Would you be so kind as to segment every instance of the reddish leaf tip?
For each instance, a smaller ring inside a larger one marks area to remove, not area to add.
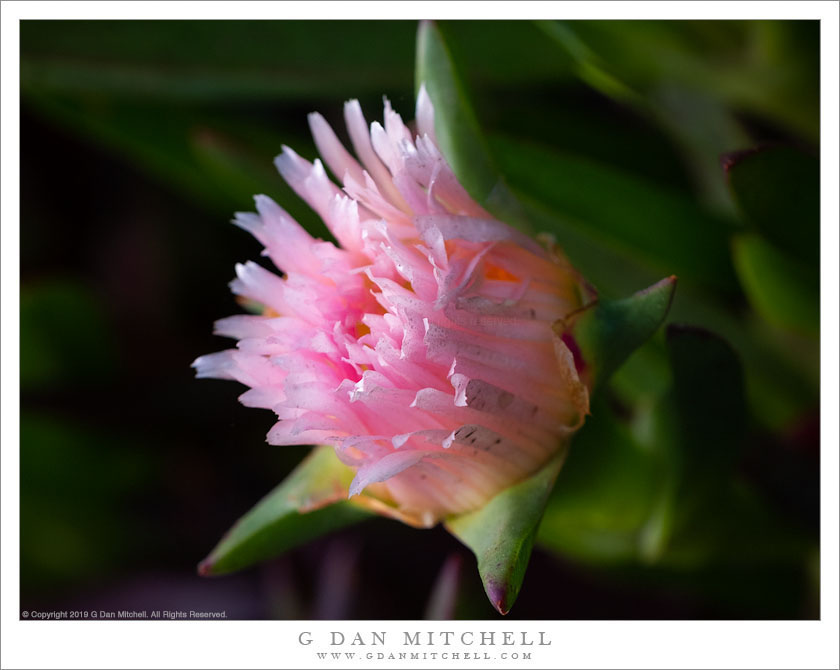
[[[213,576],[213,572],[214,562],[209,558],[202,561],[197,567],[197,572],[199,576],[204,577],[208,577]]]
[[[679,278],[675,275],[671,275],[640,291],[633,295],[640,296],[646,296],[664,287],[670,287],[670,291],[668,295],[668,302],[666,312],[670,310],[674,298],[676,286]]]
[[[650,293],[658,289],[663,286],[669,285],[674,286],[677,282],[679,278],[675,275],[671,275],[660,280],[654,284],[641,290],[636,293],[638,295],[645,295]]]
[[[730,172],[732,168],[739,164],[745,158],[759,152],[759,148],[754,147],[749,149],[741,150],[723,154],[720,157],[720,163],[722,168],[727,175]]]
[[[510,610],[510,603],[507,602],[507,590],[504,585],[495,582],[486,584],[487,594],[492,605],[501,615],[506,615]]]

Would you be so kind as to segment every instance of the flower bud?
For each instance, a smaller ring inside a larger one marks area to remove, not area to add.
[[[344,147],[321,115],[310,114],[310,124],[320,155],[344,188],[330,180],[320,160],[310,163],[285,146],[275,163],[285,180],[321,217],[339,245],[313,238],[278,205],[266,196],[256,196],[256,213],[237,213],[235,223],[255,235],[282,276],[251,262],[237,266],[232,292],[263,306],[262,315],[237,315],[216,322],[216,333],[238,340],[236,349],[200,357],[193,363],[199,377],[234,379],[250,388],[239,399],[245,406],[271,409],[279,419],[267,436],[271,445],[328,444],[357,472],[348,492],[376,510],[415,525],[428,526],[447,516],[477,509],[500,491],[528,477],[548,461],[582,423],[588,409],[588,390],[577,374],[574,355],[551,326],[582,306],[585,289],[578,275],[558,251],[493,218],[461,186],[435,143],[433,106],[422,88],[417,101],[417,135],[412,133],[386,100],[383,124],[367,125],[357,100],[345,104],[345,118],[356,158]]]

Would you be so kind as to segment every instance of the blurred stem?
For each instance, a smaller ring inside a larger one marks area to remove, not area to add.
[[[461,555],[453,552],[445,561],[440,571],[429,598],[424,617],[427,620],[450,620],[454,618],[457,602],[463,561]]]

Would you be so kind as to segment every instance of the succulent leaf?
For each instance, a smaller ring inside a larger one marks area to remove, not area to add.
[[[353,475],[353,471],[338,460],[332,448],[322,446],[314,449],[288,477],[239,520],[200,564],[198,570],[201,576],[212,576],[233,572],[273,557],[324,534],[367,518],[371,513],[346,500],[349,483]]]

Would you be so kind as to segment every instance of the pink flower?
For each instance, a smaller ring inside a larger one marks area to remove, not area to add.
[[[573,355],[551,326],[581,306],[581,282],[573,269],[550,243],[544,246],[491,216],[463,190],[435,143],[433,106],[422,88],[417,101],[417,137],[385,101],[384,124],[367,125],[357,100],[347,102],[343,111],[357,160],[345,149],[322,116],[311,113],[309,121],[319,152],[334,175],[342,178],[343,190],[331,181],[319,159],[311,164],[286,146],[275,162],[284,179],[322,218],[340,245],[313,238],[268,196],[256,196],[256,213],[237,213],[235,223],[255,235],[282,276],[251,262],[237,266],[232,292],[265,306],[261,315],[237,315],[216,322],[216,333],[238,340],[237,348],[200,357],[193,364],[199,377],[230,378],[250,387],[239,399],[246,406],[270,409],[280,418],[267,435],[270,445],[330,444],[343,462],[357,470],[348,494],[376,510],[415,525],[429,526],[446,516],[479,508],[493,496],[539,469],[581,424],[588,409],[588,390],[578,377]]]

